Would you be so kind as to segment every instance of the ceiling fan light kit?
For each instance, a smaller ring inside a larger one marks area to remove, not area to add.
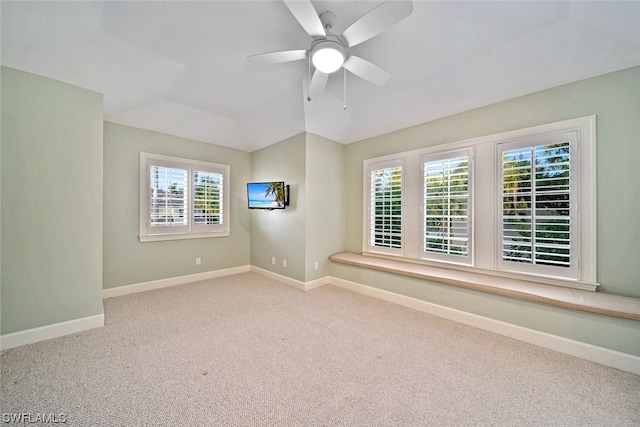
[[[274,52],[248,56],[249,62],[260,65],[286,62],[309,58],[315,69],[314,75],[310,79],[308,100],[324,92],[329,75],[336,72],[342,67],[345,71],[345,87],[346,85],[346,71],[377,85],[384,85],[390,78],[390,74],[376,65],[364,59],[348,53],[348,49],[381,33],[409,16],[413,11],[413,1],[394,1],[386,0],[368,12],[353,23],[339,35],[328,34],[336,20],[335,13],[328,11],[318,14],[310,0],[282,0],[301,26],[313,38],[309,50],[294,50]]]
[[[332,40],[333,36],[327,36],[327,39],[321,39],[315,42],[311,50],[311,59],[315,68],[321,72],[328,74],[333,73],[341,68],[345,60],[345,50],[342,44],[337,40]]]

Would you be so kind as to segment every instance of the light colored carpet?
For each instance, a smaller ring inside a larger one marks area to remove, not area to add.
[[[81,426],[574,426],[640,426],[640,376],[616,370],[327,285],[305,293],[251,272],[232,276],[105,300],[106,327],[5,351],[1,355],[1,404],[3,413],[65,413],[66,425]]]

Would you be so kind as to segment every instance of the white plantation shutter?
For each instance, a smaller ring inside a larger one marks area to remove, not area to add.
[[[501,191],[501,230],[502,250],[501,259],[503,268],[528,271],[549,272],[554,271],[554,275],[572,277],[577,269],[576,261],[578,249],[576,242],[577,223],[577,191],[578,181],[574,179],[575,173],[574,160],[577,137],[576,132],[567,132],[535,139],[503,144],[500,151],[502,168]]]
[[[188,170],[186,168],[165,166],[161,164],[153,164],[148,166],[150,187],[149,190],[149,211],[148,224],[151,229],[155,229],[158,232],[165,228],[172,228],[176,231],[181,228],[188,226],[189,216],[188,204],[189,196]]]
[[[222,205],[223,201],[221,196],[221,192],[223,183],[223,176],[217,173],[202,171],[194,171],[194,224],[218,224],[222,222]]]
[[[144,242],[160,240],[209,237],[229,235],[229,206],[228,199],[230,166],[148,153],[140,153],[140,240]]]
[[[369,171],[369,246],[371,251],[396,252],[401,251],[403,244],[402,203],[402,189],[403,167],[401,162],[394,162],[388,165],[373,165]]]
[[[392,153],[362,161],[362,254],[382,258],[398,259],[425,265],[438,265],[460,271],[474,271],[593,291],[597,285],[596,116],[589,116],[438,145],[425,141],[425,147],[399,153]]]
[[[193,173],[193,179],[194,197],[193,204],[194,208],[193,213],[194,228],[215,230],[220,225],[224,224],[224,204],[225,204],[223,188],[224,186],[224,174],[210,170],[195,170]]]
[[[448,153],[444,156],[423,158],[423,234],[422,239],[423,257],[461,262],[470,262],[470,171],[469,156],[467,151],[453,153]]]

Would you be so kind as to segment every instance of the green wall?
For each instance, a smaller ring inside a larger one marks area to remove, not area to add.
[[[310,133],[302,133],[252,153],[252,181],[284,180],[290,187],[290,206],[281,211],[252,210],[251,215],[251,265],[303,282],[307,282],[328,276],[330,267],[329,256],[344,250],[344,145]],[[282,259],[287,259],[287,267],[283,267]],[[276,263],[272,265],[272,257],[276,257]],[[314,269],[317,261],[318,269]]]
[[[305,207],[306,193],[306,135],[302,133],[251,153],[251,178],[252,182],[284,181],[286,185],[290,185],[290,205],[283,210],[251,210],[251,265],[300,281],[305,281],[305,231],[306,211]],[[283,267],[282,261],[287,260],[287,266]],[[273,256],[276,260],[275,266],[271,261]]]
[[[329,275],[330,266],[329,255],[344,251],[345,244],[344,187],[344,145],[307,132],[306,168],[306,237],[305,241],[306,269],[305,281],[310,281]],[[319,270],[314,269],[317,261]]]
[[[246,192],[245,185],[249,178],[250,164],[250,154],[242,151],[117,124],[105,122],[104,127],[104,269],[104,289],[229,268],[250,265],[250,219],[246,207]],[[227,237],[165,241],[140,243],[138,238],[139,230],[139,155],[141,151],[231,165],[231,235]],[[201,258],[201,266],[194,263],[197,257]]]
[[[3,66],[1,77],[1,112],[2,118],[1,141],[1,289],[1,334],[5,334],[76,319],[102,314],[102,266],[103,134],[102,95],[63,83]]]
[[[347,145],[345,149],[346,233],[346,249],[351,252],[361,251],[363,220],[362,206],[363,160],[384,155],[589,115],[597,115],[597,135],[598,279],[601,291],[621,295],[640,297],[640,264],[637,259],[640,248],[640,223],[636,220],[640,209],[640,183],[637,164],[640,155],[640,66],[517,98]],[[640,355],[640,330],[636,322],[587,314],[475,292],[338,265],[332,265],[331,275],[526,327],[633,354]]]

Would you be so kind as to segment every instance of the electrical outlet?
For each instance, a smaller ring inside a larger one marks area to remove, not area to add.
[[[201,265],[201,258],[199,257],[198,256],[195,260],[195,264],[197,265]]]
[[[319,263],[316,261],[314,264],[314,269],[317,270],[318,270],[319,266]]]
[[[275,265],[276,263],[276,258],[274,257],[272,257],[271,260],[272,265]]]
[[[287,267],[287,263],[286,259],[283,259],[282,265],[285,269]]]

